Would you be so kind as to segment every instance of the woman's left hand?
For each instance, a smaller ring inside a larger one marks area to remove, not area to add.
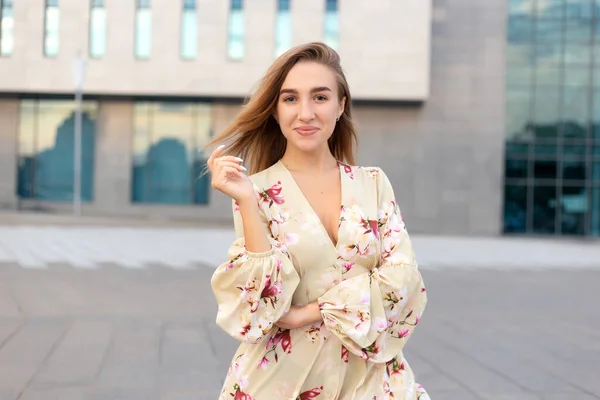
[[[294,329],[309,325],[322,319],[320,308],[317,302],[314,302],[304,306],[291,306],[289,311],[279,320],[274,324],[283,329]]]

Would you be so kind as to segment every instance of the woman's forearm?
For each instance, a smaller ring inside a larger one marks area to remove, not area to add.
[[[239,206],[239,211],[243,221],[243,225],[245,244],[246,249],[250,252],[257,253],[265,252],[271,250],[271,245],[267,235],[269,235],[265,228],[266,225],[260,215],[258,205],[255,198],[250,198],[250,199],[238,202]]]

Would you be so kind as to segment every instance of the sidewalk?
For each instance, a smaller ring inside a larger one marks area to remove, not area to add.
[[[200,265],[212,268],[224,261],[229,246],[235,238],[232,228],[216,225],[200,226],[196,223],[137,220],[121,220],[102,218],[0,213],[0,263],[15,263],[25,268],[46,268],[54,263],[69,264],[76,268],[96,268],[106,263],[117,264],[127,268],[142,268],[154,264],[159,264],[172,268],[190,268]],[[535,270],[558,269],[600,269],[600,242],[591,240],[525,238],[521,237],[455,237],[412,234],[412,238],[421,269],[520,269]]]

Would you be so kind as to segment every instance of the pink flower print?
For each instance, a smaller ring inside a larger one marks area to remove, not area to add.
[[[270,188],[265,190],[262,194],[263,201],[271,203],[268,205],[270,207],[274,201],[278,205],[284,204],[285,200],[281,194],[282,189],[281,182],[279,181]]]
[[[338,161],[338,165],[343,168],[343,171],[352,179],[354,179],[354,175],[353,170],[351,166],[345,164]]]
[[[254,400],[253,397],[248,394],[241,391],[240,387],[236,384],[234,388],[236,389],[233,400]]]
[[[350,262],[344,262],[342,265],[343,269],[343,273],[346,273],[352,269],[354,265],[354,263]]]
[[[408,337],[410,332],[409,329],[404,329],[399,331],[398,332],[398,338],[404,338]]]
[[[265,278],[267,282],[261,293],[261,298],[266,299],[271,299],[275,297],[282,292],[282,282],[280,281],[276,283],[278,284],[273,284],[273,282],[271,278],[271,275],[266,275]]]
[[[323,386],[319,386],[321,387],[316,387],[302,393],[298,396],[296,400],[308,400],[316,398],[320,395],[323,389]]]
[[[415,326],[419,323],[420,319],[421,318],[417,316],[415,320]]]
[[[265,356],[266,357],[263,357],[261,361],[260,361],[258,366],[257,369],[266,369],[270,363],[269,359]]]
[[[378,221],[376,220],[370,220],[368,221],[371,231],[375,237],[375,238],[379,240],[380,236],[379,235],[379,230]]]
[[[240,206],[238,202],[236,200],[234,203],[234,211],[238,211],[240,210]]]
[[[268,340],[266,347],[267,349],[272,346],[276,346],[280,344],[285,353],[291,353],[292,345],[291,338],[289,330],[285,330],[277,333]]]
[[[342,360],[346,363],[348,363],[349,359],[349,351],[346,347],[342,345],[342,349],[341,356]]]

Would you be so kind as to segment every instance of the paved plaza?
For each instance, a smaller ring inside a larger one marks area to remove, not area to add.
[[[214,267],[234,235],[228,229],[176,227],[167,228],[5,225],[0,228],[0,400],[158,399],[167,400],[216,399],[236,343],[214,325],[216,306],[208,283]],[[429,306],[405,353],[433,400],[501,399],[506,400],[577,400],[600,399],[600,261],[597,242],[491,239],[439,238],[415,236],[415,244],[422,260],[424,277],[429,293]]]

